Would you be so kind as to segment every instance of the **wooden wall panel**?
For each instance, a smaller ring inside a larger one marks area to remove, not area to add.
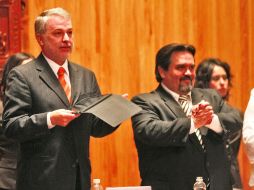
[[[10,55],[20,51],[21,49],[21,20],[22,13],[21,8],[21,1],[19,0],[0,0],[0,77],[2,77],[2,72],[4,64],[6,60],[9,56]]]
[[[250,89],[254,87],[254,65],[253,51],[254,45],[254,0],[188,0],[101,0],[71,0],[67,1],[57,0],[34,0],[28,2],[24,36],[25,40],[22,49],[35,55],[39,53],[39,48],[34,37],[33,25],[34,19],[42,10],[53,7],[60,6],[71,12],[73,22],[75,38],[75,47],[70,59],[93,70],[96,74],[103,93],[114,93],[118,94],[129,93],[129,98],[141,92],[148,92],[157,86],[154,75],[155,54],[162,45],[173,42],[179,42],[190,43],[196,46],[197,50],[196,59],[197,64],[204,58],[209,56],[218,57],[230,64],[234,75],[230,103],[243,111],[245,110],[248,101]],[[104,186],[139,185],[139,179],[137,155],[134,143],[130,120],[128,120],[113,134],[103,139],[91,139],[91,156],[93,173],[93,177],[100,177]],[[249,169],[248,160],[242,147],[240,151],[239,158],[245,189],[248,190],[247,184],[249,175]]]

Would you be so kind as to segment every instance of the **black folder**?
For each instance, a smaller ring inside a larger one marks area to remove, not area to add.
[[[94,97],[86,97],[80,100],[75,104],[74,108],[76,112],[81,114],[86,113],[90,113],[94,115],[99,118],[113,127],[115,127],[122,123],[125,120],[131,117],[141,111],[141,108],[135,104],[120,95],[110,94]]]

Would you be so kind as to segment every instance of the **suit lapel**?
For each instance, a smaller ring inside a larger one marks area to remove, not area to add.
[[[183,110],[179,104],[174,98],[172,95],[165,91],[161,85],[160,84],[156,90],[160,96],[165,102],[165,103],[167,106],[175,116],[176,117],[186,117],[186,116]]]
[[[185,114],[178,102],[174,99],[174,97],[163,89],[161,85],[160,84],[156,90],[156,91],[165,102],[165,103],[167,106],[176,117],[181,117],[185,116]],[[192,104],[194,105],[198,103],[202,100],[204,99],[204,98],[203,94],[198,91],[194,90],[196,89],[194,88],[191,93],[192,100]]]
[[[55,93],[68,108],[69,106],[69,102],[65,93],[58,80],[56,76],[49,65],[45,59],[42,54],[40,54],[35,63],[36,64],[36,68],[39,73],[39,76],[43,82],[47,84],[47,86],[55,92]]]
[[[156,90],[161,97],[165,102],[165,103],[167,106],[175,116],[176,118],[181,117],[186,117],[186,115],[183,110],[179,104],[174,98],[174,97],[163,89],[161,85],[159,85],[159,86]],[[192,97],[192,104],[194,105],[198,103],[203,99],[203,95],[202,93],[198,93],[194,88],[192,92],[191,91]],[[195,133],[194,133],[189,136],[190,141],[195,145],[195,146],[199,151],[204,152],[197,137]]]
[[[76,65],[72,64],[69,62],[68,66],[70,79],[71,87],[71,93],[72,105],[76,105],[75,104],[79,97],[78,92],[78,86],[79,82],[78,79],[79,81],[78,69],[74,66]]]

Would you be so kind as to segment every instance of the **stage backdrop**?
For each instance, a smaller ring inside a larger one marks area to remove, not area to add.
[[[174,42],[191,43],[197,48],[196,61],[197,65],[204,57],[218,57],[230,64],[234,75],[230,101],[232,105],[244,111],[248,101],[250,91],[254,84],[254,60],[253,56],[254,42],[254,1],[250,0],[136,0],[70,0],[66,1],[60,0],[30,0],[27,4],[22,35],[22,50],[36,55],[40,52],[34,36],[33,24],[35,18],[42,10],[54,7],[62,7],[71,13],[74,27],[75,45],[71,60],[91,69],[95,72],[103,93],[110,93],[121,94],[128,93],[130,98],[139,93],[152,91],[157,86],[154,75],[154,58],[158,49],[165,44]],[[140,182],[137,157],[130,120],[126,120],[113,135],[100,139],[92,139],[91,143],[92,177],[101,178],[103,186],[122,186],[139,185]],[[246,190],[248,190],[247,184],[249,175],[249,165],[242,146],[239,156],[242,177]]]

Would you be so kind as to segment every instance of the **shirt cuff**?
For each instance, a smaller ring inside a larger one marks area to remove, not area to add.
[[[51,112],[48,112],[47,115],[47,124],[49,129],[53,129],[52,128],[56,126],[54,125],[52,125],[50,118],[50,116]]]
[[[223,132],[223,129],[219,120],[218,116],[215,114],[213,114],[213,118],[211,124],[206,126],[208,128],[219,134]]]
[[[196,128],[195,127],[193,118],[191,118],[191,127],[189,133],[190,134],[194,133]]]

